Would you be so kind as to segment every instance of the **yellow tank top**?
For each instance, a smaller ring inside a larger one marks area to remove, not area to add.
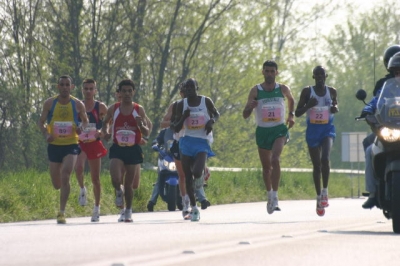
[[[60,104],[57,97],[55,97],[51,108],[49,113],[47,117],[47,129],[49,133],[54,136],[54,141],[50,144],[59,145],[65,145],[78,144],[78,135],[76,131],[78,123],[78,114],[76,110],[76,104],[77,98],[71,96],[69,103],[65,104]]]

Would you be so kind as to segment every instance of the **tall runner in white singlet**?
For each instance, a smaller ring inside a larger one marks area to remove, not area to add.
[[[196,79],[190,78],[183,85],[185,89],[187,98],[177,103],[174,127],[175,132],[180,132],[181,129],[184,128],[183,136],[179,139],[179,145],[181,156],[181,160],[185,176],[187,193],[189,197],[192,209],[190,215],[191,221],[200,221],[200,213],[196,205],[193,182],[195,180],[201,180],[207,157],[215,155],[211,150],[208,136],[211,132],[214,124],[219,117],[219,113],[210,98],[203,96],[197,94],[198,87]]]

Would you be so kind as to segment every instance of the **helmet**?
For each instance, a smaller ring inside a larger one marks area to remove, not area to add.
[[[388,63],[391,57],[398,52],[400,52],[400,45],[392,45],[385,50],[384,55],[384,59],[383,59],[385,67],[388,68]]]
[[[392,56],[389,61],[387,69],[390,70],[393,68],[400,68],[400,52],[398,52]]]

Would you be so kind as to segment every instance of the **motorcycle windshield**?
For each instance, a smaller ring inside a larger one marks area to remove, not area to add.
[[[400,79],[396,80],[395,78],[391,78],[386,81],[383,86],[379,97],[377,103],[377,107],[375,115],[379,123],[384,126],[394,128],[400,128]]]

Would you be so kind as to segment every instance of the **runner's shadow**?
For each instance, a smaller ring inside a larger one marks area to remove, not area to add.
[[[400,236],[399,234],[396,234],[392,232],[385,231],[385,232],[367,231],[343,231],[337,230],[339,231],[328,231],[324,233],[328,233],[333,234],[352,235],[362,235],[379,236],[388,236],[386,235]]]

